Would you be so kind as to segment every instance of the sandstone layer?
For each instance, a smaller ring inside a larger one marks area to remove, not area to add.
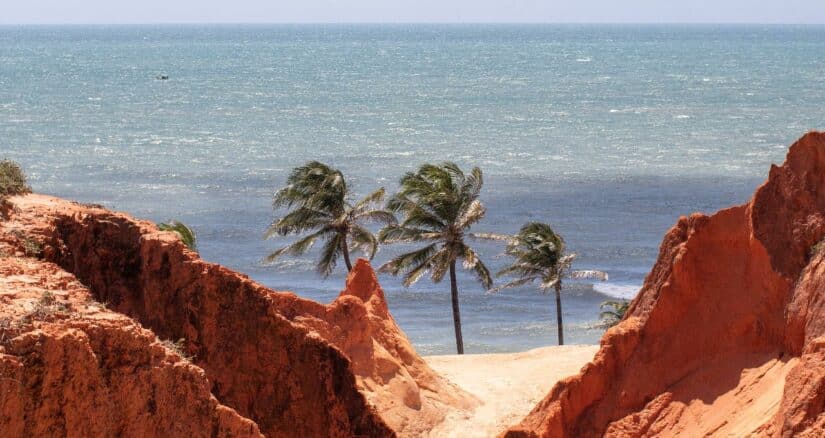
[[[772,166],[768,179],[747,204],[720,211],[710,216],[696,214],[681,218],[664,238],[658,259],[623,321],[604,335],[597,357],[578,374],[557,384],[522,422],[505,433],[507,437],[674,436],[771,436],[825,436],[825,260],[825,249],[815,245],[825,237],[825,134],[811,132],[792,145],[783,166]]]
[[[0,267],[3,273],[0,342],[0,430],[19,431],[25,436],[154,436],[395,436],[413,436],[441,421],[450,411],[472,409],[478,401],[434,373],[419,357],[390,315],[384,296],[367,261],[358,261],[338,299],[328,306],[300,298],[293,293],[272,291],[222,266],[204,262],[169,233],[158,231],[154,225],[122,214],[41,195],[12,198],[14,206],[7,221],[0,223]]]

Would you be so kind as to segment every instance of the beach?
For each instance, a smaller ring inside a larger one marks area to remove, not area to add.
[[[424,360],[438,373],[482,401],[481,405],[468,415],[451,414],[427,436],[434,437],[470,438],[475,437],[492,437],[517,423],[545,397],[556,382],[579,372],[582,367],[592,359],[599,346],[593,345],[564,345],[538,348],[516,353],[449,355],[424,356]]]

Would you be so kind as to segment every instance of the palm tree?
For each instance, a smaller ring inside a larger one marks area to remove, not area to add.
[[[159,230],[172,232],[176,234],[181,241],[191,250],[196,251],[197,249],[197,238],[195,232],[185,224],[179,221],[174,220],[167,223],[161,223],[157,226]]]
[[[266,258],[266,262],[273,262],[285,254],[300,255],[309,250],[318,239],[326,239],[317,266],[318,272],[326,278],[333,270],[342,255],[348,271],[352,269],[350,252],[360,251],[372,260],[377,250],[378,242],[374,234],[362,224],[373,221],[388,224],[395,223],[395,217],[391,212],[375,207],[383,202],[385,191],[381,188],[354,203],[349,202],[351,194],[342,173],[338,170],[317,161],[312,161],[293,169],[287,180],[288,185],[275,193],[273,205],[275,209],[286,207],[289,211],[283,216],[274,220],[265,233],[266,238],[311,232],[291,244],[275,251]]]
[[[623,319],[625,314],[629,307],[630,302],[625,300],[620,301],[605,301],[600,304],[601,311],[599,317],[602,322],[603,327],[608,328],[616,325]]]
[[[462,259],[464,268],[472,271],[486,290],[492,286],[492,276],[475,251],[464,242],[465,233],[485,216],[485,208],[478,199],[483,183],[481,170],[477,167],[473,168],[469,175],[465,175],[456,164],[447,162],[440,165],[424,164],[415,172],[409,172],[401,178],[399,192],[388,201],[387,208],[405,215],[403,222],[386,226],[379,234],[379,240],[383,243],[414,242],[427,244],[423,248],[399,255],[382,266],[379,270],[394,275],[403,274],[403,284],[409,287],[429,271],[434,283],[439,283],[448,271],[450,276],[452,307],[457,350],[458,354],[464,353],[456,275],[456,262]]]
[[[564,240],[559,234],[555,233],[549,225],[542,223],[528,223],[521,228],[518,234],[510,238],[505,253],[515,258],[514,263],[498,272],[496,276],[514,275],[518,278],[495,289],[494,292],[507,288],[513,288],[538,281],[540,290],[544,292],[554,288],[555,292],[558,332],[558,345],[564,345],[561,297],[562,281],[567,278],[575,279],[588,278],[607,280],[607,274],[600,271],[575,271],[571,270],[572,263],[577,255],[566,253]]]

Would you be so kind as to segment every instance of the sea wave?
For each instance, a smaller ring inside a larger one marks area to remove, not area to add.
[[[633,299],[641,288],[641,285],[629,284],[599,283],[593,285],[593,290],[610,297],[624,299]]]

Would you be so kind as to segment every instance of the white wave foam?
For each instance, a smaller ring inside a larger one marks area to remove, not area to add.
[[[639,285],[617,284],[609,283],[596,283],[592,286],[594,290],[600,293],[614,298],[627,299],[633,299],[642,287]]]

